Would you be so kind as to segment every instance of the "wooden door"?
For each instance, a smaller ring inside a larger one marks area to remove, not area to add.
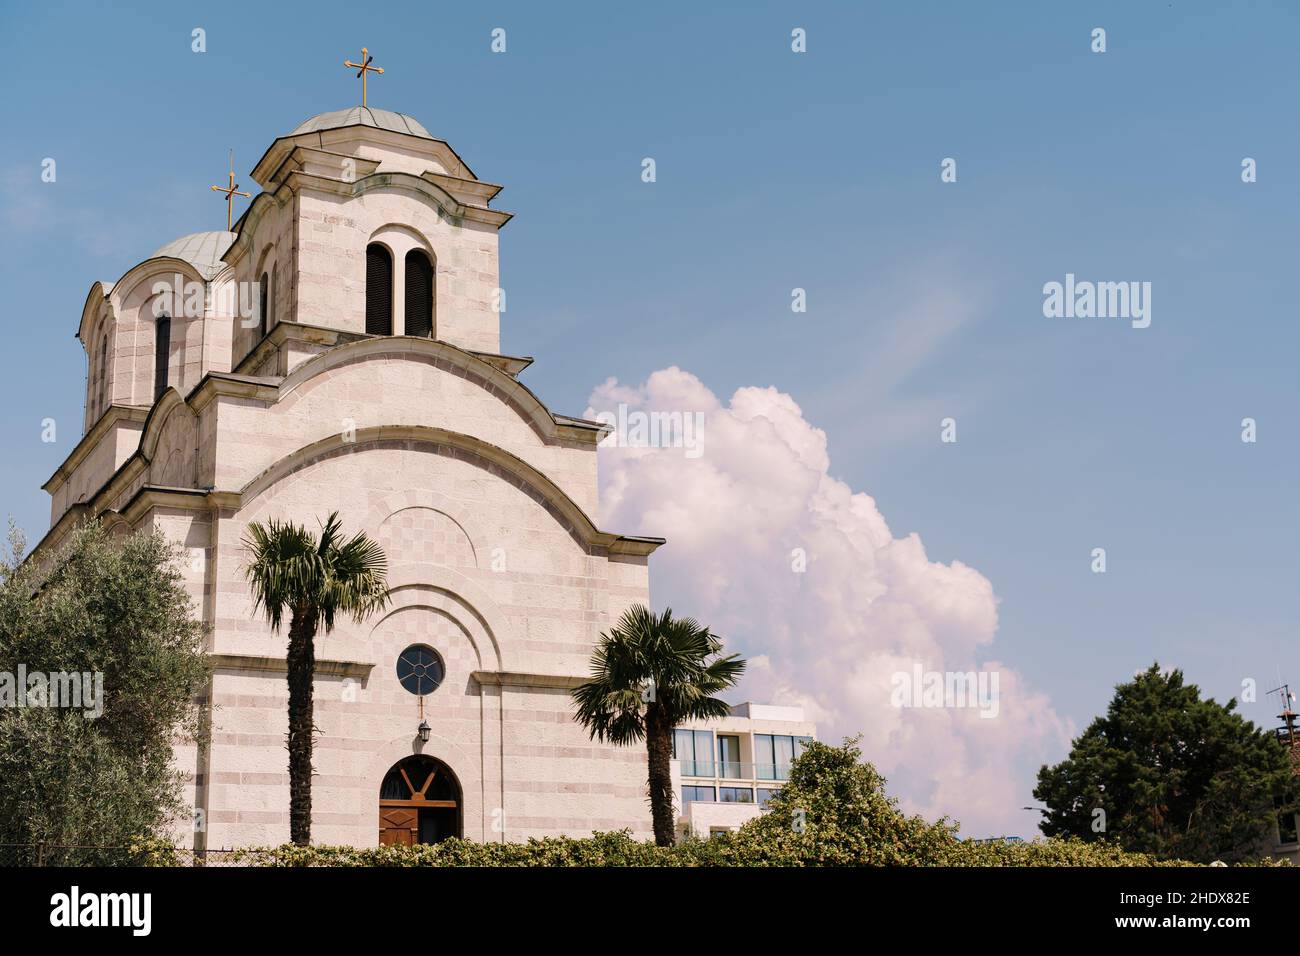
[[[417,810],[406,807],[385,807],[381,802],[380,813],[380,826],[379,839],[380,845],[396,845],[411,846],[417,842],[419,821]]]

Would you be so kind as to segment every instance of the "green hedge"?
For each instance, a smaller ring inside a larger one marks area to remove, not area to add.
[[[244,851],[240,863],[258,866],[550,866],[554,867],[663,866],[801,866],[822,864],[817,858],[769,851],[737,836],[688,841],[671,848],[657,848],[653,843],[636,841],[626,832],[596,833],[590,838],[551,838],[518,843],[478,843],[456,839],[432,846],[367,848],[286,846],[270,849]],[[981,866],[1119,866],[1190,865],[1126,853],[1112,846],[1070,841],[1049,841],[1014,845],[959,843],[933,858],[916,860],[913,865]]]
[[[235,850],[221,856],[219,863],[249,866],[294,867],[318,866],[371,867],[624,867],[813,866],[829,864],[819,854],[791,852],[794,848],[776,850],[746,838],[746,834],[731,834],[707,840],[690,840],[668,849],[633,839],[628,831],[596,833],[587,838],[547,838],[518,843],[485,843],[456,839],[433,845],[358,848],[342,846],[284,846]],[[1109,843],[1090,843],[1074,839],[1011,843],[981,843],[954,841],[928,856],[920,856],[905,865],[1001,867],[1011,866],[1104,867],[1195,866],[1184,861],[1163,860],[1143,854],[1129,853]],[[170,847],[139,847],[135,861],[142,865],[180,866],[189,863],[189,856]],[[873,861],[841,859],[829,865],[872,865]],[[1262,859],[1262,865],[1283,865]]]
[[[590,837],[532,839],[524,843],[478,842],[455,839],[432,845],[358,848],[331,846],[285,846],[234,851],[224,862],[255,866],[490,866],[608,867],[615,866],[981,866],[1072,866],[1107,867],[1188,866],[1193,864],[1124,851],[1110,842],[1073,839],[1026,842],[980,842],[958,839],[956,825],[947,819],[931,823],[918,816],[906,816],[885,792],[885,779],[869,764],[861,762],[855,740],[836,748],[815,742],[794,762],[787,785],[770,801],[766,812],[733,833],[709,839],[690,839],[669,848],[633,839],[628,831],[595,833]],[[187,861],[171,846],[140,845],[138,859],[146,865],[180,865]]]

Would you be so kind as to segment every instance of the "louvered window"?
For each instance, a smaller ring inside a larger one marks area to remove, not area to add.
[[[392,304],[393,264],[391,254],[383,245],[373,244],[367,247],[366,256],[366,333],[376,335],[392,335]]]
[[[405,257],[405,331],[407,335],[427,337],[432,336],[434,308],[434,270],[428,257],[422,250],[411,250]]]
[[[155,321],[155,359],[154,382],[154,400],[156,401],[167,387],[171,323],[170,317],[162,316]]]

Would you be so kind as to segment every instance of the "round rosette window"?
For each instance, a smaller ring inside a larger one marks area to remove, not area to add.
[[[397,677],[401,685],[412,694],[423,696],[430,694],[440,685],[445,675],[444,663],[439,654],[429,646],[416,644],[409,647],[399,656],[396,666]]]

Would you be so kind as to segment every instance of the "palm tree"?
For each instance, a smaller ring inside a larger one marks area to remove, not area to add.
[[[300,845],[310,844],[313,726],[314,639],[319,627],[330,634],[338,614],[350,615],[357,623],[387,603],[386,557],[382,548],[362,531],[344,541],[337,512],[333,512],[323,526],[318,540],[302,526],[276,521],[250,523],[244,543],[254,558],[245,571],[253,592],[255,610],[263,611],[272,629],[278,633],[286,609],[290,615],[287,661],[290,800],[291,841]]]
[[[682,721],[727,716],[730,706],[713,695],[735,684],[746,664],[735,654],[720,658],[722,641],[692,618],[674,619],[670,608],[657,616],[643,604],[629,608],[611,631],[602,634],[592,657],[592,679],[572,690],[577,720],[588,729],[592,738],[627,746],[645,739],[648,757],[648,788],[656,844],[665,847],[675,842],[670,764],[673,729]]]

